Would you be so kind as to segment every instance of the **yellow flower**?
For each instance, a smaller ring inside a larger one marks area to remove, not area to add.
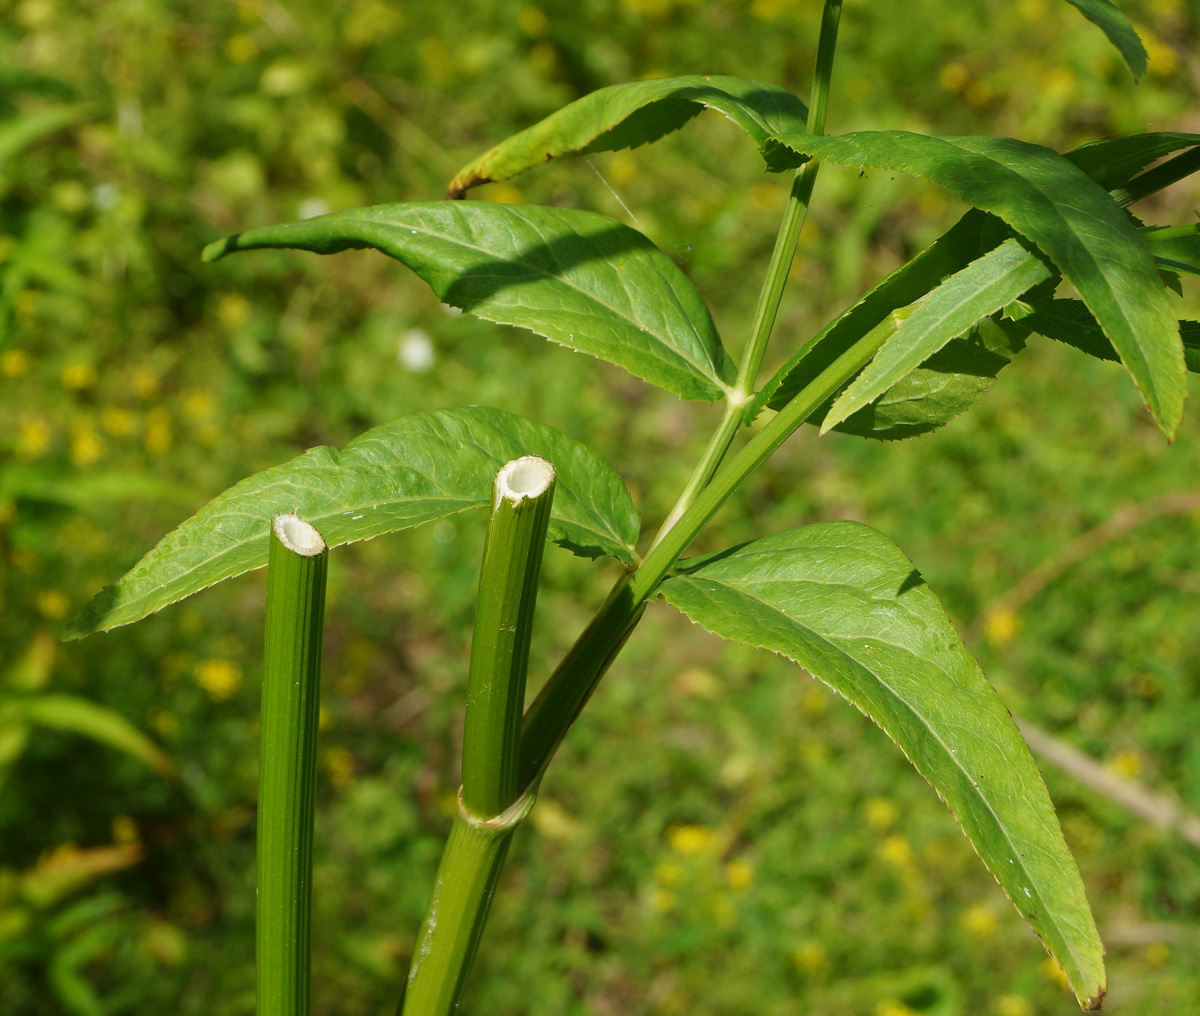
[[[233,293],[223,296],[219,301],[216,312],[218,320],[227,328],[235,329],[241,326],[249,319],[252,309],[248,300],[240,294]]]
[[[939,83],[947,92],[960,93],[967,87],[971,76],[967,65],[959,61],[952,61],[942,66],[938,74]]]
[[[656,912],[663,913],[671,910],[675,906],[676,898],[674,893],[669,890],[661,888],[655,888],[650,894],[649,900],[650,908]]]
[[[526,35],[533,38],[539,38],[548,34],[550,26],[549,19],[541,9],[535,6],[530,5],[520,8],[517,14],[517,26]]]
[[[712,830],[705,826],[693,825],[677,825],[669,828],[667,832],[667,839],[670,846],[674,851],[684,856],[695,856],[712,848],[715,843],[715,836]]]
[[[889,999],[881,1001],[877,1004],[874,1010],[874,1016],[916,1016],[916,1013],[911,1008],[896,1000]]]
[[[961,922],[964,929],[974,936],[981,938],[991,937],[995,932],[999,923],[991,908],[984,904],[980,904],[969,908],[962,915]]]
[[[119,815],[113,818],[111,825],[113,840],[115,844],[122,845],[136,843],[140,841],[140,834],[137,824],[134,819],[127,815]]]
[[[129,437],[134,431],[136,424],[136,418],[134,414],[127,410],[115,407],[110,407],[101,411],[100,418],[101,425],[108,434],[115,437]]]
[[[728,863],[725,870],[726,880],[731,889],[742,891],[749,888],[753,884],[754,876],[754,869],[752,864],[744,858],[737,858]]]
[[[156,407],[147,413],[144,446],[149,453],[156,455],[164,454],[170,448],[172,441],[169,412],[165,408]]]
[[[1129,779],[1137,779],[1142,771],[1142,761],[1136,752],[1129,750],[1121,750],[1106,762],[1106,768],[1119,776]]]
[[[71,445],[71,458],[74,464],[82,468],[92,465],[102,457],[104,449],[104,443],[100,435],[90,428],[84,428],[79,430],[73,435]]]
[[[324,758],[326,768],[331,782],[336,790],[344,790],[353,784],[355,776],[355,765],[353,757],[348,750],[338,747],[332,747],[326,750]]]
[[[131,386],[134,392],[143,400],[148,400],[158,393],[160,382],[160,378],[157,372],[147,367],[139,367],[134,370],[131,377]]]
[[[213,701],[223,701],[232,697],[240,686],[242,675],[240,667],[232,661],[222,658],[215,658],[203,662],[197,665],[194,676],[197,684],[206,691]]]
[[[825,967],[827,963],[827,952],[822,942],[814,940],[810,940],[799,945],[792,951],[792,959],[796,966],[807,973],[816,973]]]
[[[6,376],[12,378],[20,377],[28,371],[31,365],[31,358],[26,351],[19,349],[9,349],[0,354],[0,371]]]
[[[879,849],[879,855],[884,862],[896,868],[902,868],[908,866],[912,860],[912,849],[904,835],[896,834],[885,838]]]
[[[36,459],[46,452],[50,445],[52,434],[50,428],[43,420],[36,418],[25,418],[18,423],[16,447],[17,454],[26,459]]]
[[[679,886],[683,880],[683,871],[676,863],[664,861],[657,864],[653,872],[655,881],[664,886],[672,887]]]
[[[70,602],[65,594],[57,590],[43,590],[36,594],[35,601],[37,608],[42,615],[49,619],[56,620],[65,616],[70,606]]]
[[[250,34],[238,34],[228,39],[225,44],[225,52],[228,58],[235,64],[245,64],[258,54],[259,46]]]
[[[1003,995],[996,1001],[995,1008],[996,1016],[1033,1016],[1034,1011],[1031,1001],[1023,995]]]
[[[1066,989],[1069,985],[1067,976],[1053,959],[1048,956],[1040,963],[1039,971],[1043,978],[1054,982]]]
[[[212,412],[214,405],[214,400],[210,391],[199,389],[195,389],[184,394],[183,400],[185,412],[194,419],[201,419],[207,416]]]
[[[895,803],[887,799],[878,797],[871,797],[864,803],[863,814],[868,825],[877,830],[886,830],[894,824],[899,814],[899,810]]]
[[[989,613],[984,621],[985,637],[990,644],[996,647],[1000,647],[1008,643],[1019,634],[1022,624],[1020,617],[1010,609],[1002,607]]]
[[[92,387],[96,383],[97,377],[96,369],[92,365],[79,363],[67,366],[62,372],[60,378],[62,386],[70,390],[80,390]]]

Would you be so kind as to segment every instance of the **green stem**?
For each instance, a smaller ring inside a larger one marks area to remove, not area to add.
[[[819,167],[816,160],[810,159],[797,171],[757,305],[747,348],[741,364],[734,394],[747,401],[753,392],[757,376],[776,317],[797,244],[806,216]],[[816,68],[810,95],[807,132],[820,136],[824,130],[842,0],[826,0],[818,45]]]
[[[760,430],[683,512],[676,525],[653,546],[638,569],[621,576],[600,611],[569,652],[526,713],[522,735],[520,780],[523,787],[532,785],[541,775],[584,704],[636,625],[650,597],[690,543],[727,499],[801,424],[872,358],[891,331],[879,326],[860,339],[811,382]]]
[[[260,780],[258,810],[256,955],[258,1016],[306,1016],[309,1012],[312,849],[321,652],[328,553],[323,539],[312,526],[293,515],[278,515],[272,520],[268,570],[260,745]]]
[[[504,812],[517,799],[519,743],[529,651],[537,586],[555,487],[555,469],[544,460],[530,455],[508,463],[495,476],[493,508],[481,569],[470,665],[462,761],[464,807],[472,814],[490,817]]]
[[[408,981],[398,1012],[404,1016],[444,1016],[455,1011],[482,934],[514,829],[528,814],[534,802],[534,793],[527,793],[505,813],[487,821],[470,816],[460,801],[460,812],[455,821],[442,856],[435,885],[415,948]]]
[[[469,678],[458,815],[446,845],[416,947],[400,1011],[405,1016],[447,1016],[456,1008],[480,939],[513,832],[532,807],[535,791],[518,792],[521,722],[537,586],[555,487],[554,467],[540,457],[528,456],[508,462],[495,476],[493,510],[482,563]]]

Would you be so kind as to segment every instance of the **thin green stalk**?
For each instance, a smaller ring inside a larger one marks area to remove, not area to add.
[[[471,656],[462,761],[464,806],[470,814],[487,817],[501,814],[517,800],[519,744],[529,650],[538,579],[554,493],[555,475],[553,467],[541,458],[530,456],[509,462],[496,475],[493,499],[493,509],[481,569]]]
[[[258,809],[256,955],[258,1016],[305,1016],[309,1013],[312,850],[321,653],[328,554],[324,540],[312,526],[293,515],[278,515],[272,520],[268,570],[260,745],[260,777]]]
[[[747,401],[751,396],[774,323],[808,208],[819,167],[817,160],[811,159],[797,171],[757,305],[747,348],[740,367],[734,396]],[[824,131],[835,50],[843,0],[825,0],[819,40],[815,73],[810,93],[807,132],[820,136]]]
[[[537,585],[554,492],[555,472],[547,461],[530,455],[506,464],[495,477],[493,511],[482,563],[469,677],[459,809],[439,867],[437,880],[422,926],[399,1011],[406,1016],[446,1016],[456,1008],[480,939],[513,831],[531,809],[536,790],[518,791],[521,721]]]
[[[725,414],[678,499],[655,538],[654,546],[660,541],[714,476],[740,427],[745,406],[751,399],[757,377],[775,321],[810,202],[819,166],[816,160],[810,159],[797,172],[793,179],[788,201],[756,306],[748,340],[734,389],[728,399]],[[842,0],[826,0],[819,39],[816,68],[810,94],[807,130],[813,134],[822,134],[824,130]]]
[[[838,358],[770,420],[696,498],[674,526],[651,549],[639,568],[620,577],[602,608],[560,664],[525,715],[521,746],[520,785],[529,787],[539,778],[581,709],[638,622],[648,600],[693,539],[729,497],[801,424],[871,359],[890,333],[887,322],[872,330]]]

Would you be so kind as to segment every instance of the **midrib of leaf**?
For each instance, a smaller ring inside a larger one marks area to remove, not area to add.
[[[951,749],[938,732],[915,706],[894,688],[875,674],[874,670],[834,641],[801,622],[768,599],[751,591],[750,587],[765,584],[750,582],[735,584],[705,575],[695,576],[685,573],[675,578],[685,580],[700,580],[720,586],[741,598],[762,605],[769,614],[774,613],[784,618],[796,630],[808,633],[812,638],[868,673],[875,679],[875,684],[904,707],[943,749],[944,753],[972,787],[992,818],[994,827],[998,830],[1014,855],[1014,866],[1019,867],[1037,898],[1043,912],[1049,916],[1054,912],[1047,904],[1036,879],[1024,862],[1023,855],[1015,844],[987,795],[982,792],[982,785],[957,758],[957,750]],[[874,596],[864,597],[860,588],[846,583],[796,580],[794,586],[808,586],[820,591],[836,588],[852,592],[857,599],[892,606],[899,606],[897,599]],[[854,636],[865,644],[870,642],[896,650],[905,655],[934,666],[953,684],[954,675],[939,663],[926,656],[919,657],[909,648],[871,636]],[[774,555],[768,553],[739,555],[744,560],[748,561],[755,557],[769,561]],[[924,621],[906,607],[905,612],[923,628]],[[856,548],[830,543],[830,547],[849,551]],[[1072,950],[1071,954],[1080,968],[1084,965]],[[819,675],[813,675],[832,687],[832,683]],[[931,786],[941,795],[936,786],[922,773]],[[1010,896],[1011,901],[1020,909],[1020,902]],[[879,720],[871,715],[872,720],[879,725]],[[993,873],[1004,889],[997,873]],[[1070,942],[1065,942],[1066,948],[1071,949]]]
[[[732,390],[720,377],[716,365],[710,358],[697,362],[683,349],[660,343],[639,348],[640,353],[650,351],[654,360],[676,367],[678,360],[698,372],[726,395]],[[543,268],[512,257],[502,257],[503,261],[516,265],[547,280],[554,280],[579,294],[587,300],[603,307],[629,326],[647,334],[651,334],[645,323],[633,317],[561,275],[556,275]],[[499,257],[496,252],[437,232],[419,225],[415,232],[495,260]],[[652,265],[669,290],[682,319],[702,350],[707,349],[704,337],[697,331],[690,315],[682,305],[675,287],[662,273],[658,265]],[[587,242],[598,255],[588,263],[609,266],[609,259],[600,254],[590,237],[580,233],[571,224],[564,224],[574,236]],[[523,219],[561,266],[552,244],[539,227]],[[377,227],[387,225],[376,220],[352,218],[342,218],[337,221]],[[476,276],[503,278],[512,286],[511,278],[500,276],[489,276],[484,272],[476,272]],[[413,225],[399,226],[394,227],[413,229]],[[548,338],[546,333],[530,329]]]

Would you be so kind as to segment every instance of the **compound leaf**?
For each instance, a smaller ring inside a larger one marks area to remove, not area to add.
[[[1106,985],[1102,949],[1076,864],[1065,843],[1043,780],[1011,717],[955,633],[940,604],[902,552],[876,530],[854,522],[832,522],[803,527],[705,557],[681,562],[679,573],[663,581],[662,595],[692,619],[720,636],[784,654],[840,693],[886,731],[946,802],[984,862],[1049,949],[1084,1007],[1097,1007]]]
[[[1048,149],[1009,138],[971,137],[938,138],[901,131],[867,131],[838,136],[788,135],[780,140],[816,157],[855,168],[880,168],[904,172],[931,180],[979,208],[999,216],[1038,247],[1076,289],[1106,332],[1163,432],[1172,437],[1181,419],[1185,394],[1184,366],[1170,301],[1151,254],[1129,217],[1100,186],[1064,157]]]
[[[446,201],[385,205],[343,211],[288,224],[252,229],[209,245],[203,256],[211,261],[243,249],[294,248],[323,254],[372,247],[408,265],[445,302],[489,321],[526,328],[561,344],[617,364],[633,374],[685,398],[714,400],[726,392],[735,375],[703,300],[677,266],[640,232],[603,215],[574,209]]]
[[[507,179],[554,157],[635,147],[654,141],[679,128],[708,107],[721,112],[749,134],[773,172],[799,166],[805,158],[778,142],[774,136],[783,130],[805,130],[807,107],[795,96],[781,87],[733,77],[692,75],[619,84],[594,91],[521,132],[506,139],[461,169],[449,186],[445,197],[458,198],[474,185]]]
[[[252,476],[224,492],[166,537],[114,586],[104,588],[67,627],[67,639],[133,622],[221,580],[267,565],[269,521],[276,513],[293,512],[313,525],[331,546],[363,540],[490,504],[494,475],[503,464],[523,455],[537,454],[553,464],[558,477],[549,538],[583,556],[610,555],[631,565],[640,522],[621,479],[591,449],[549,427],[496,409],[469,407],[409,416],[366,432],[339,451],[319,446],[288,462]]]

